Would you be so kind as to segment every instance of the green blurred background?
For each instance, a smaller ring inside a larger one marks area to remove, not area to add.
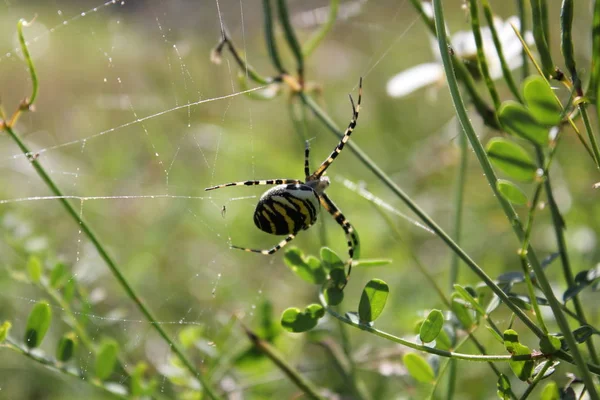
[[[66,195],[91,198],[74,202],[137,291],[172,335],[189,325],[201,325],[208,344],[220,334],[229,318],[236,313],[250,328],[259,325],[258,311],[265,301],[271,301],[276,319],[285,308],[316,302],[316,289],[292,274],[279,253],[270,257],[230,250],[229,244],[268,249],[280,239],[258,231],[251,217],[262,188],[239,187],[204,193],[204,187],[241,179],[302,178],[303,146],[290,117],[290,96],[284,91],[272,101],[256,101],[245,95],[216,99],[242,90],[237,81],[238,68],[226,52],[221,66],[210,63],[209,52],[219,39],[220,17],[252,65],[265,76],[274,74],[264,43],[260,2],[219,1],[220,15],[214,1],[134,1],[104,5],[98,1],[7,1],[0,3],[0,97],[8,113],[30,92],[29,75],[17,51],[16,25],[19,18],[37,18],[32,28],[25,28],[39,76],[40,92],[35,112],[23,115],[16,128]],[[386,96],[385,83],[400,70],[434,60],[428,33],[408,1],[364,1],[357,14],[339,22],[307,63],[307,79],[323,89],[317,100],[342,129],[351,117],[347,93],[355,93],[359,76],[364,76],[363,106],[353,140],[447,231],[452,229],[454,183],[458,164],[457,125],[445,84],[397,100]],[[169,351],[125,295],[93,247],[57,201],[34,198],[51,194],[8,136],[0,135],[0,265],[22,270],[26,259],[22,249],[65,262],[78,282],[96,299],[88,317],[88,330],[95,342],[108,335],[118,339],[127,362],[148,361],[152,372],[168,363]],[[411,214],[347,149],[328,171],[333,183],[327,191],[362,236],[362,258],[392,258],[390,266],[355,270],[342,309],[355,310],[363,285],[371,278],[382,278],[391,286],[391,298],[376,327],[401,336],[412,337],[414,323],[429,309],[443,306],[412,262],[411,250],[444,287],[449,288],[450,251],[435,236],[394,213],[387,212],[397,231],[393,231],[373,204],[343,185],[343,178],[359,184],[401,213]],[[557,199],[567,218],[567,234],[575,272],[595,266],[600,215],[593,185],[600,178],[570,130],[560,146],[553,172]],[[470,159],[467,187],[463,247],[492,276],[519,268],[518,245],[474,158]],[[86,384],[48,370],[5,349],[0,349],[0,399],[111,398]],[[363,331],[349,331],[361,378],[381,398],[421,398],[427,391],[407,377],[397,357],[403,350]],[[277,345],[284,355],[318,385],[342,391],[343,384],[320,347],[306,343],[306,335],[283,334]],[[14,279],[5,268],[0,268],[0,319],[13,321],[12,335],[21,338],[32,303],[48,296],[34,286]],[[259,368],[230,370],[229,375],[245,398],[290,398],[297,390],[267,362]],[[321,223],[298,236],[294,244],[313,255],[325,244],[346,255],[344,234],[330,217],[322,214]],[[492,398],[496,379],[489,368],[460,362],[458,399]],[[585,72],[590,61],[590,1],[577,2],[575,30],[576,57]],[[306,121],[315,167],[335,146],[337,139],[306,110]],[[541,210],[536,221],[534,243],[541,257],[556,251],[549,211]],[[461,0],[444,2],[451,32],[468,29],[469,23]],[[68,329],[61,321],[61,308],[55,305],[53,326],[42,348],[52,355],[57,338]],[[558,56],[558,2],[551,2],[552,51]],[[326,1],[289,1],[293,15],[327,5]],[[246,345],[242,332],[236,326],[224,354]],[[493,2],[492,6],[502,18],[516,13],[513,2]],[[504,351],[483,328],[478,335],[496,355]],[[80,350],[73,364],[85,369],[93,365],[92,356]],[[565,288],[557,265],[548,271],[560,294]],[[493,135],[474,114],[473,120],[484,143]],[[477,284],[475,276],[462,268],[458,279],[465,284]],[[496,314],[498,326],[507,327],[510,314],[503,311]],[[322,327],[339,336],[337,323],[327,320]],[[300,40],[308,38],[315,27],[297,29]],[[597,293],[584,293],[584,302],[597,301]],[[511,98],[507,88],[499,82],[502,99]],[[293,70],[290,52],[284,52],[286,64]],[[200,352],[193,357],[199,364],[207,355]],[[174,109],[203,99],[202,104]],[[561,366],[559,382],[569,369]],[[463,352],[477,352],[466,345]]]

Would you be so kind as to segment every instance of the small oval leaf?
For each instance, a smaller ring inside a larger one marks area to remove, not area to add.
[[[41,343],[50,325],[52,314],[49,304],[45,301],[41,301],[36,303],[28,317],[25,333],[25,343],[27,347],[32,348],[38,347]]]
[[[339,256],[334,251],[327,247],[323,247],[320,251],[320,255],[324,269],[329,272],[334,269],[344,269],[345,265]]]
[[[526,205],[528,201],[527,197],[523,191],[517,186],[513,183],[509,181],[501,179],[496,180],[496,186],[501,195],[507,200],[512,203],[516,205]]]
[[[73,332],[69,332],[62,337],[59,341],[56,351],[56,356],[57,360],[62,362],[66,362],[71,359],[75,351],[77,342],[77,335]]]
[[[108,378],[112,373],[116,364],[119,348],[117,342],[111,339],[105,339],[101,344],[96,357],[95,368],[95,374],[100,380],[104,380]]]
[[[530,355],[531,353],[530,349],[526,346],[520,343],[518,333],[511,329],[504,331],[503,337],[506,350],[514,356]],[[534,367],[534,360],[529,360],[519,361],[512,359],[509,362],[510,367],[518,378],[523,381],[527,381],[531,377]]]
[[[1,326],[0,324],[0,344],[5,341],[8,336],[8,334],[12,325],[9,321],[5,321]]]
[[[529,182],[535,179],[537,167],[525,149],[513,142],[503,138],[493,138],[488,142],[486,150],[492,164],[510,177],[517,180],[525,182]]]
[[[312,256],[305,257],[301,250],[295,247],[286,250],[284,257],[284,261],[290,268],[293,272],[306,281],[313,284],[320,284],[324,282],[326,278],[325,272],[321,264],[320,260]]]
[[[541,395],[540,396],[540,400],[561,400],[561,396],[560,395],[558,386],[556,382],[552,381],[551,381],[546,384],[546,385],[542,391]]]
[[[27,262],[27,270],[30,280],[35,283],[39,283],[42,275],[43,269],[42,263],[38,257],[31,255]]]
[[[554,126],[560,124],[561,118],[562,108],[558,102],[551,88],[546,80],[540,76],[535,75],[527,78],[523,85],[523,91],[525,103],[530,112],[539,123],[548,126]]]
[[[284,311],[281,318],[281,324],[283,328],[290,332],[298,333],[305,332],[313,328],[317,325],[319,319],[323,317],[325,313],[324,308],[318,304],[311,304],[302,311],[298,308],[289,308]]]
[[[408,353],[404,355],[403,360],[405,366],[410,375],[417,381],[423,383],[433,383],[435,377],[434,372],[431,366],[419,355],[415,353]]]
[[[428,315],[421,325],[419,333],[420,340],[424,343],[428,343],[433,341],[437,338],[441,331],[443,326],[444,320],[443,313],[439,310],[432,310]]]
[[[362,322],[371,322],[375,320],[379,317],[385,306],[389,292],[389,286],[383,281],[379,279],[374,279],[367,283],[367,284],[363,290],[359,305],[359,317]]]
[[[540,349],[545,355],[549,355],[553,354],[557,352],[561,349],[561,342],[559,338],[548,334],[541,338],[539,343],[540,345]]]
[[[67,278],[67,273],[66,266],[62,263],[57,263],[52,270],[50,277],[50,286],[56,289],[63,285]]]
[[[545,146],[549,140],[549,130],[536,121],[529,111],[522,105],[514,101],[506,101],[501,106],[498,113],[498,117],[502,126],[506,132],[527,140],[538,145]]]

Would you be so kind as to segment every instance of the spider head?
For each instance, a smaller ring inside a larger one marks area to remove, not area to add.
[[[312,187],[314,191],[318,194],[322,194],[328,187],[330,185],[330,181],[329,177],[325,176],[322,176],[317,179],[306,182],[306,185]]]

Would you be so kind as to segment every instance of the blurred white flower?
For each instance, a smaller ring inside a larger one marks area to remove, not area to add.
[[[393,97],[403,97],[419,89],[442,81],[444,72],[437,41],[432,39],[431,46],[437,62],[421,64],[403,71],[391,78],[387,84],[387,93]],[[501,43],[506,63],[511,70],[518,68],[523,64],[521,55],[522,47],[520,40],[514,32],[511,25],[520,28],[520,21],[518,17],[512,15],[505,22],[495,16],[494,25]],[[470,72],[476,77],[480,75],[476,56],[477,48],[472,31],[460,31],[451,36],[451,44],[456,56],[466,62],[467,66],[471,64],[473,68],[469,68]],[[493,40],[490,28],[486,26],[481,28],[484,51],[492,80],[502,78],[502,67]],[[430,3],[423,3],[423,9],[428,16],[432,18],[433,14]],[[533,44],[533,35],[527,31],[524,38],[528,45]]]

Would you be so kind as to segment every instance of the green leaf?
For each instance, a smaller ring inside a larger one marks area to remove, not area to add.
[[[0,344],[5,341],[12,326],[12,325],[9,321],[5,321],[1,326],[0,324]]]
[[[325,313],[324,308],[318,304],[312,304],[307,306],[303,312],[297,308],[289,308],[284,311],[281,317],[281,324],[283,328],[290,332],[298,333],[307,331],[313,328],[317,325],[319,319],[323,317]]]
[[[371,322],[375,320],[379,317],[385,306],[389,292],[389,286],[383,281],[379,279],[374,279],[369,281],[363,290],[360,301],[358,311],[360,320],[363,322]]]
[[[486,325],[487,330],[491,333],[494,338],[502,344],[504,344],[504,340],[502,336],[500,336],[500,334],[490,326]]]
[[[188,349],[192,347],[202,336],[204,331],[204,327],[195,325],[193,326],[188,326],[184,328],[178,333],[178,337],[179,341],[184,349]]]
[[[155,379],[151,379],[147,384],[145,381],[144,376],[148,368],[147,364],[143,362],[139,362],[135,367],[131,375],[131,381],[130,385],[131,393],[135,398],[141,398],[145,396],[151,397],[156,388],[158,383]]]
[[[535,75],[527,78],[523,85],[523,91],[525,103],[530,112],[533,116],[541,125],[552,126],[558,125],[561,121],[561,117],[562,109],[555,96],[551,88],[546,80],[540,76]]]
[[[512,203],[516,205],[526,205],[528,201],[527,197],[523,191],[517,186],[513,183],[509,181],[501,179],[496,180],[496,186],[501,195],[507,200]]]
[[[549,381],[543,389],[540,396],[540,400],[559,400],[561,399],[558,386],[556,382],[552,381]]]
[[[504,342],[506,350],[514,356],[530,355],[531,351],[527,346],[520,344],[518,337],[518,333],[511,329],[504,331]],[[515,374],[520,380],[525,381],[530,378],[534,367],[534,360],[529,360],[519,361],[511,359],[509,363],[511,368]]]
[[[37,302],[29,315],[26,327],[24,341],[27,347],[32,348],[38,347],[41,343],[50,325],[52,314],[49,304],[45,301]]]
[[[488,142],[486,150],[492,164],[513,179],[525,182],[529,182],[535,179],[538,168],[526,150],[518,144],[503,138],[493,138]]]
[[[50,286],[56,289],[62,286],[67,278],[67,273],[66,266],[62,263],[57,263],[52,270],[50,277]]]
[[[595,330],[592,326],[588,325],[583,325],[573,331],[573,334],[575,338],[578,343],[582,343],[586,341],[594,334],[599,334],[599,332]]]
[[[75,294],[76,290],[76,279],[75,277],[71,277],[66,283],[63,288],[63,297],[65,301],[70,302],[73,298]]]
[[[405,366],[410,375],[417,381],[423,383],[433,383],[435,376],[434,372],[431,366],[419,355],[415,353],[408,353],[404,355],[403,360]]]
[[[460,297],[471,305],[475,311],[481,315],[485,315],[485,312],[482,307],[479,303],[467,290],[467,289],[458,284],[454,284],[454,288],[456,292]]]
[[[557,352],[561,349],[561,343],[560,339],[552,335],[548,334],[540,339],[540,349],[544,355],[548,355],[553,354]]]
[[[320,251],[320,255],[322,262],[323,266],[327,272],[331,271],[335,269],[345,269],[345,264],[338,255],[334,251],[327,247],[323,247]]]
[[[424,343],[428,343],[433,341],[437,338],[441,331],[443,326],[444,320],[443,313],[439,310],[432,310],[428,315],[421,325],[419,333],[420,340]]]
[[[285,252],[284,261],[290,268],[293,272],[306,281],[313,284],[320,284],[324,282],[326,278],[325,271],[322,266],[320,260],[312,256],[305,257],[302,251],[296,247],[292,247]]]
[[[464,329],[469,331],[473,328],[474,322],[472,317],[471,310],[465,306],[465,304],[457,299],[458,294],[454,293],[452,296],[451,308],[455,316],[461,324]]]
[[[344,295],[343,290],[338,287],[331,284],[333,282],[327,282],[323,285],[327,285],[324,291],[325,298],[328,304],[332,306],[339,305],[343,301]]]
[[[514,101],[505,101],[501,106],[498,113],[498,117],[503,128],[509,133],[527,140],[538,145],[544,146],[548,143],[548,139],[549,132],[547,128],[539,124],[524,106]]]
[[[512,393],[510,381],[506,375],[502,374],[500,374],[500,375],[497,382],[497,393],[500,399],[505,400],[510,400],[511,398],[511,391]]]
[[[27,262],[27,270],[30,280],[35,283],[39,283],[42,275],[43,269],[42,263],[38,257],[31,255]]]
[[[392,263],[392,259],[363,259],[361,260],[355,260],[353,264],[353,266],[362,267],[362,268],[383,266]]]
[[[101,344],[99,349],[97,353],[95,364],[95,375],[101,380],[105,380],[111,375],[113,371],[117,361],[117,357],[119,350],[118,344],[115,340],[111,339],[105,339]]]
[[[75,351],[77,342],[77,335],[73,332],[69,332],[61,337],[57,346],[56,353],[56,359],[62,362],[66,362],[71,359]]]

